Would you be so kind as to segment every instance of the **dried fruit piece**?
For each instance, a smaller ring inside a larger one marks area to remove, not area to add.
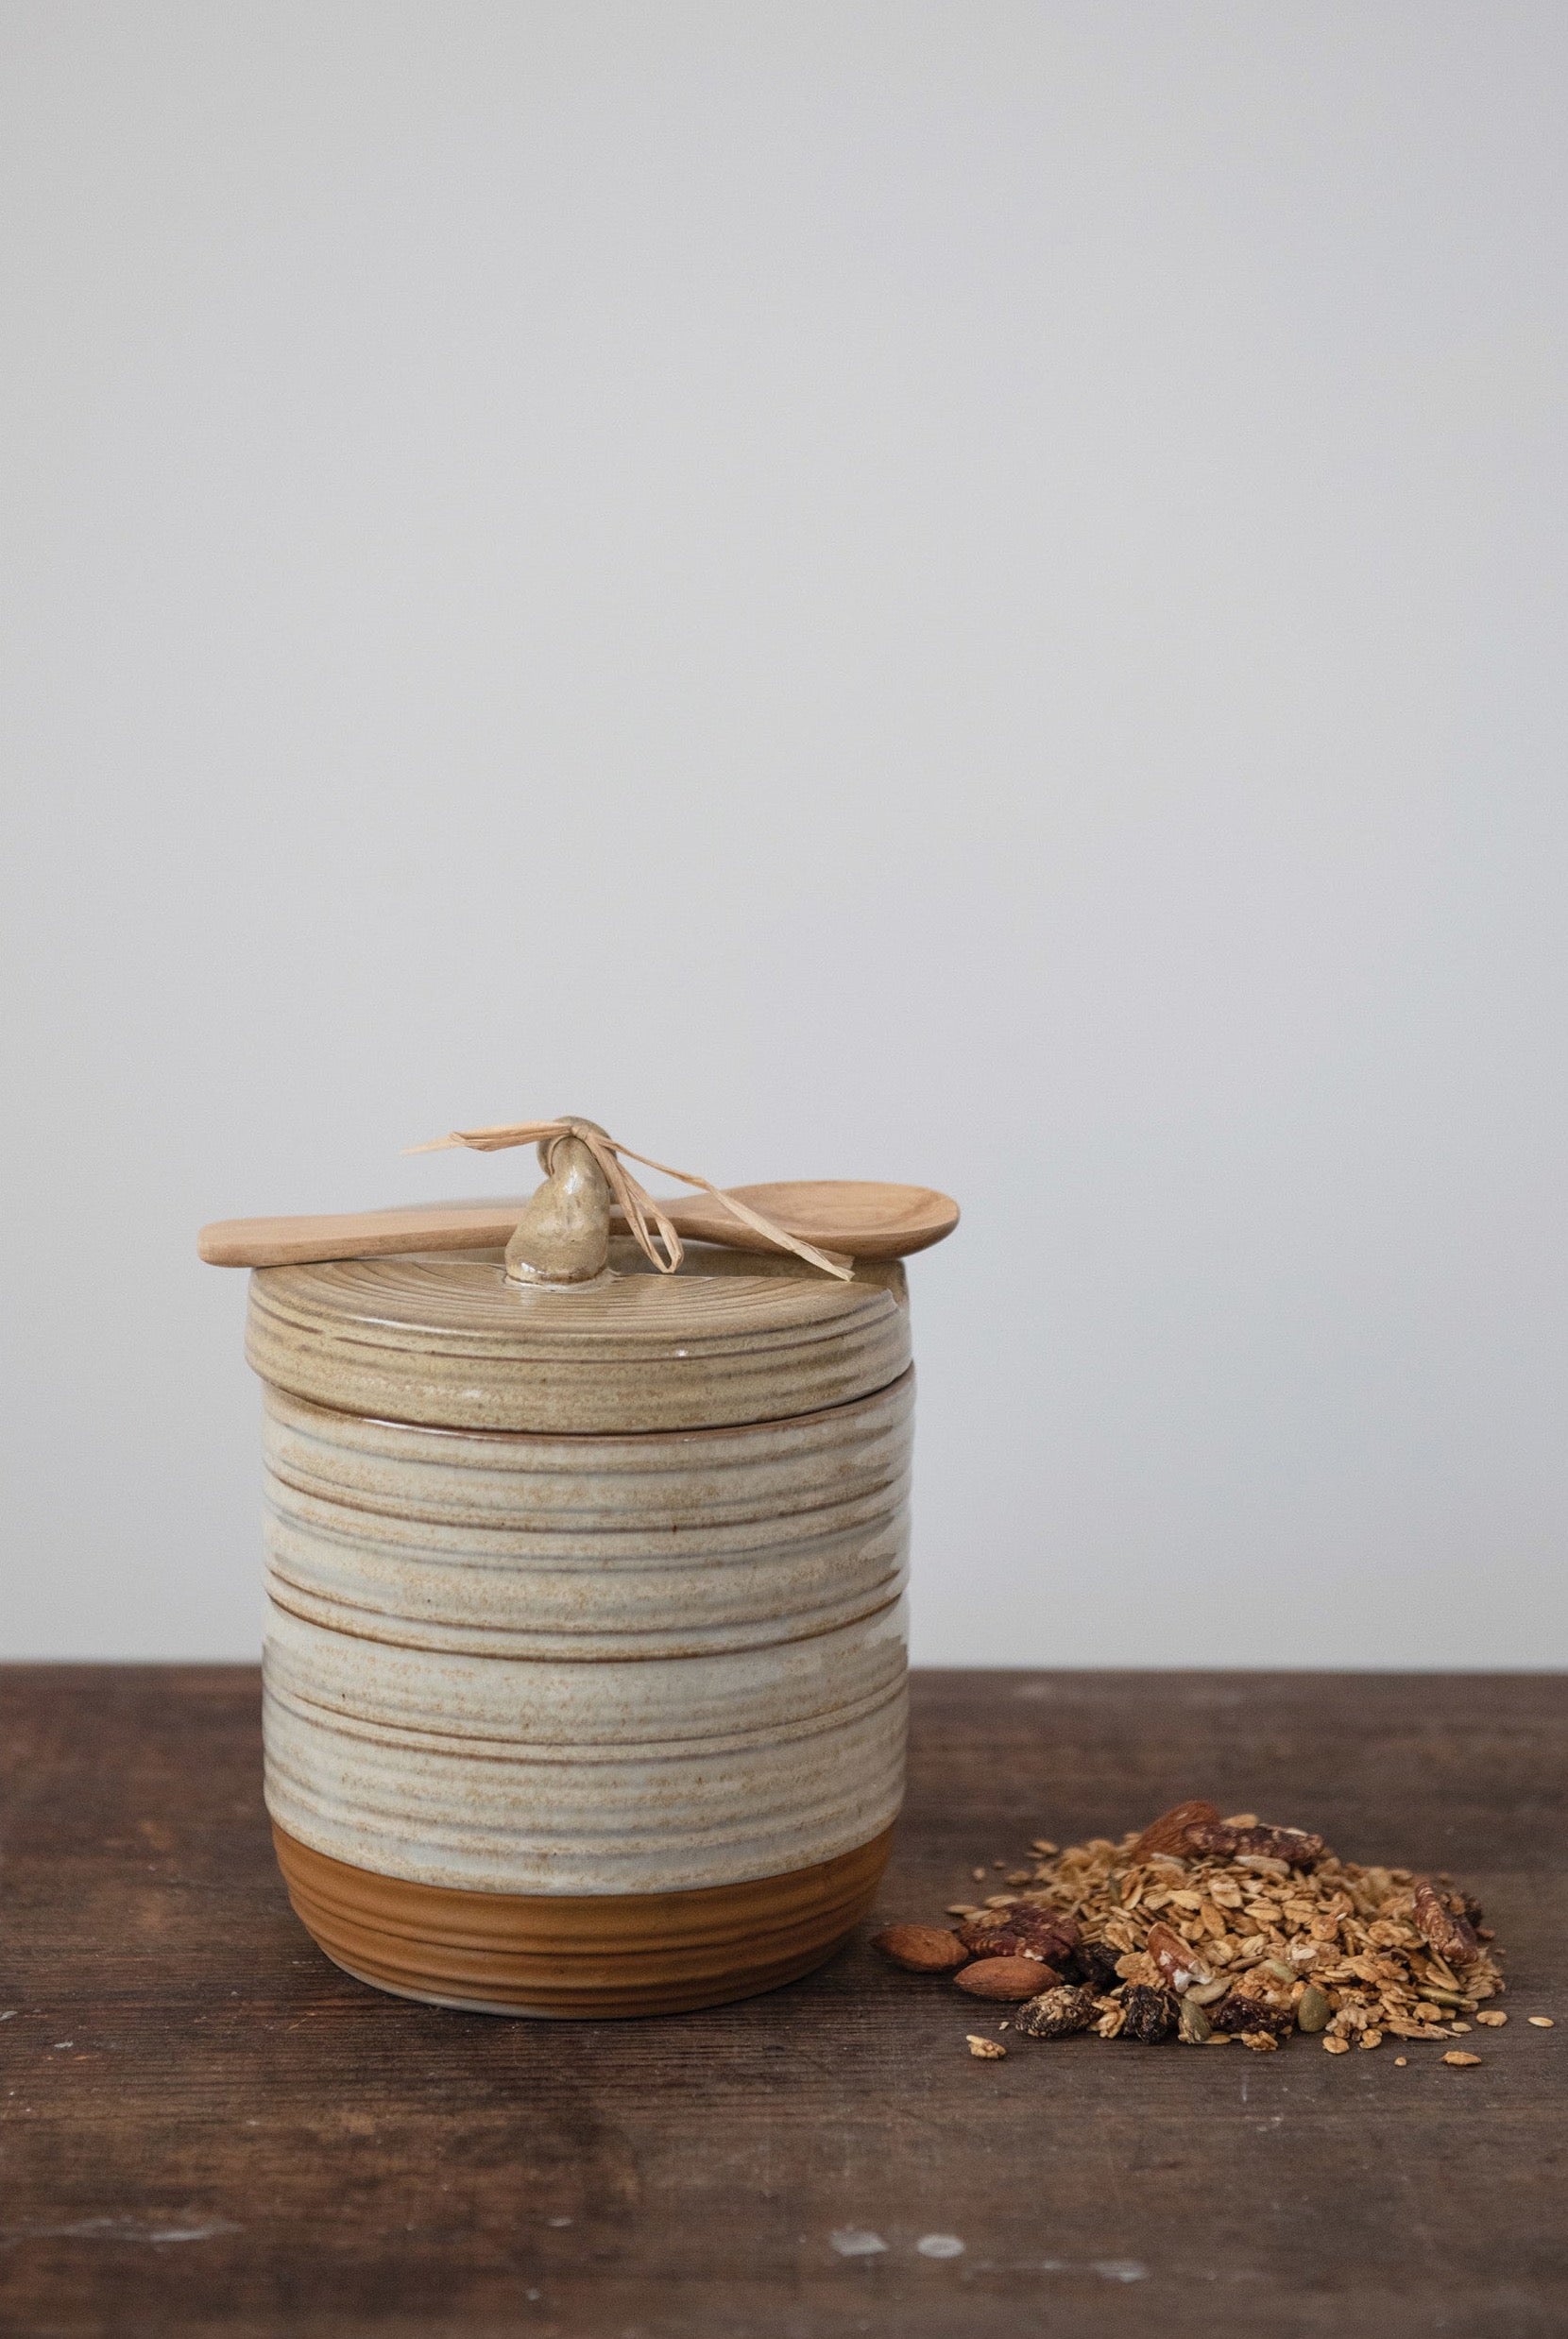
[[[873,1938],[871,1946],[907,1971],[936,1973],[952,1972],[969,1962],[970,1953],[954,1931],[924,1924],[897,1924],[885,1929]]]
[[[1213,1979],[1212,1969],[1196,1951],[1167,1924],[1158,1921],[1150,1928],[1145,1951],[1157,1967],[1166,1984],[1179,1994],[1185,1991],[1192,1983],[1204,1984]]]
[[[979,2035],[966,2034],[969,2055],[978,2059],[1004,2059],[1007,2050],[999,2042]]]
[[[1192,1800],[1179,1803],[1164,1813],[1145,1829],[1131,1849],[1130,1860],[1134,1865],[1148,1859],[1151,1853],[1162,1852],[1185,1855],[1188,1831],[1196,1823],[1219,1821],[1217,1805],[1202,1800]]]
[[[1167,2039],[1177,2025],[1179,2003],[1171,1992],[1141,1985],[1133,1985],[1127,1989],[1123,2003],[1125,2017],[1122,2035],[1143,2042],[1155,2043]]]
[[[1107,1994],[1116,1986],[1118,1955],[1113,1946],[1101,1940],[1080,1940],[1072,1954],[1071,1969],[1082,1981],[1101,1994]]]
[[[1013,2003],[1025,2001],[1040,1992],[1043,1981],[1056,1982],[1059,1977],[1040,1961],[1019,1955],[984,1958],[967,1966],[955,1976],[958,1987],[972,1995],[993,2001]]]
[[[1467,1917],[1457,1913],[1440,1895],[1430,1880],[1423,1879],[1416,1885],[1414,1898],[1414,1920],[1426,1942],[1437,1955],[1460,1966],[1474,1961],[1479,1954],[1480,1943]]]
[[[1291,1869],[1309,1871],[1327,1856],[1327,1847],[1322,1837],[1304,1831],[1269,1826],[1237,1827],[1217,1819],[1211,1822],[1200,1822],[1188,1829],[1188,1841],[1192,1851],[1233,1859],[1243,1855],[1279,1860]]]
[[[1013,2020],[1014,2027],[1029,2037],[1045,2039],[1066,2036],[1087,2029],[1096,2018],[1096,2003],[1094,1990],[1082,1987],[1057,1987],[1042,1993],[1020,2006]]]
[[[1451,2050],[1445,2054],[1441,2059],[1446,2064],[1453,2067],[1470,2067],[1478,2065],[1482,2059],[1475,2054],[1461,2050]]]
[[[1212,2024],[1217,2031],[1238,2034],[1256,2029],[1267,2029],[1285,2034],[1295,2026],[1297,2009],[1288,2004],[1279,2005],[1233,1989],[1209,2011]]]
[[[1321,2032],[1326,2025],[1332,2009],[1326,1993],[1315,1984],[1309,1983],[1296,2004],[1295,2018],[1297,2026],[1302,2033],[1314,2034]]]

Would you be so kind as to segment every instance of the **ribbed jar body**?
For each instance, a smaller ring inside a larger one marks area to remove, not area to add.
[[[273,1818],[295,1838],[346,1863],[428,1885],[526,1894],[663,1893],[775,1875],[836,1857],[887,1829],[901,1801],[906,1693],[905,1608],[913,1375],[854,1403],[782,1423],[616,1438],[429,1428],[343,1414],[268,1387],[265,1394],[266,1545],[270,1617],[265,1666],[266,1793]]]
[[[268,1629],[264,1708],[267,1802],[294,1906],[330,1956],[381,1988],[487,2010],[572,2015],[672,2010],[768,1989],[820,1963],[870,1904],[902,1794],[912,1374],[902,1269],[871,1269],[845,1285],[780,1262],[698,1250],[676,1277],[654,1278],[624,1245],[598,1288],[519,1290],[494,1257],[397,1257],[263,1271],[253,1280],[247,1352],[264,1382]]]

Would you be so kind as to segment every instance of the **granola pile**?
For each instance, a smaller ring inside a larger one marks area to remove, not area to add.
[[[1007,2029],[1032,2039],[1093,2030],[1100,2037],[1205,2045],[1238,2041],[1255,2052],[1273,2052],[1295,2033],[1317,2034],[1329,2054],[1378,2049],[1387,2040],[1443,2043],[1446,2060],[1461,2067],[1479,2058],[1454,2044],[1478,2024],[1499,2027],[1508,2018],[1488,2005],[1505,1988],[1478,1904],[1442,1879],[1339,1860],[1319,1836],[1188,1801],[1116,1844],[1101,1837],[1063,1851],[1041,1838],[1031,1846],[1036,1864],[1006,1874],[1007,1891],[947,1909],[957,1926],[894,1925],[873,1944],[906,1970],[949,1975],[970,1997],[1011,2008]],[[1007,2052],[997,2040],[970,2037],[970,2052],[986,2060]]]

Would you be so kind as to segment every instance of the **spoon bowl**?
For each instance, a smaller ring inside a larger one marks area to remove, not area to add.
[[[744,1186],[731,1189],[739,1199],[783,1228],[822,1249],[869,1260],[888,1260],[914,1254],[945,1238],[958,1223],[958,1204],[935,1189],[877,1181],[804,1180]],[[711,1195],[699,1193],[661,1204],[683,1238],[720,1243],[735,1249],[777,1254],[781,1247],[733,1216]]]

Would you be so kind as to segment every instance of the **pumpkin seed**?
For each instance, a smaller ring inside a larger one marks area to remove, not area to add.
[[[1331,2010],[1329,2001],[1322,1989],[1313,1983],[1308,1985],[1296,2006],[1296,2020],[1298,2028],[1304,2033],[1315,2033],[1322,2031],[1329,2019]]]
[[[1212,2025],[1202,2005],[1195,2002],[1193,1995],[1189,1991],[1180,2002],[1180,2038],[1184,2043],[1202,2044],[1208,2041],[1212,2034]]]

